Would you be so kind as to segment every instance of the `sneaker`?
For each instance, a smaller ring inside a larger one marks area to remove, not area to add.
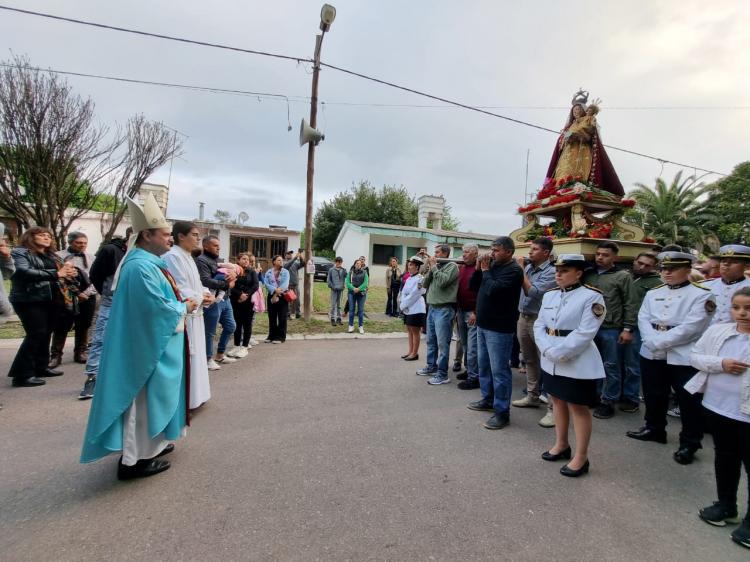
[[[470,390],[479,388],[480,386],[478,379],[469,379],[463,380],[457,384],[457,388],[463,390]]]
[[[427,380],[427,383],[431,385],[438,385],[447,384],[451,382],[451,380],[446,376],[434,375],[436,376],[434,376]]]
[[[240,346],[235,346],[226,352],[225,355],[228,357],[238,357],[237,353],[238,353]]]
[[[732,532],[731,537],[734,542],[746,548],[750,548],[750,518],[746,518],[739,527]]]
[[[264,343],[271,343],[272,340],[270,338],[266,338],[264,341]]]
[[[474,411],[494,411],[492,401],[483,399],[478,401],[472,402],[467,405],[467,408]]]
[[[527,395],[520,399],[512,401],[512,406],[522,408],[537,408],[541,405],[541,401],[539,399]]]
[[[430,376],[434,375],[437,371],[426,367],[416,371],[416,374],[420,376]]]
[[[740,522],[736,506],[732,507],[728,507],[723,503],[718,501],[709,506],[699,511],[699,518],[712,525],[719,527],[724,527],[727,523],[731,524],[735,524]]]
[[[255,339],[251,338],[249,342],[249,346],[247,347],[256,346],[260,343]]]
[[[493,416],[483,424],[485,428],[493,430],[497,430],[502,429],[508,425],[509,425],[509,419],[507,415],[502,415],[496,414]]]
[[[625,399],[619,406],[619,410],[626,413],[637,413],[639,410],[639,403],[630,401]]]
[[[541,393],[539,399],[540,401],[545,404],[549,404],[549,399],[546,393]]]
[[[96,376],[89,376],[85,382],[84,386],[78,397],[79,400],[85,400],[93,398],[94,394],[94,390],[96,381]]]
[[[358,327],[359,334],[363,334],[365,333],[364,330],[363,326],[359,326],[359,329]]]
[[[613,405],[609,403],[603,402],[593,411],[593,416],[599,419],[608,419],[614,417],[615,411]]]
[[[667,415],[672,417],[679,418],[681,417],[681,414],[679,406],[675,406],[677,407],[672,408],[667,411]]]
[[[213,371],[220,370],[221,368],[217,362],[212,359],[211,358],[208,362],[208,369],[209,371]]]
[[[270,343],[275,344],[279,344],[283,343],[282,341],[278,340],[274,340]]]
[[[226,354],[222,359],[216,360],[215,361],[216,363],[221,364],[228,364],[237,362],[237,359],[230,357]]]
[[[555,428],[555,420],[553,411],[548,410],[544,417],[540,419],[538,423],[541,427],[550,428]]]
[[[331,319],[330,321],[332,326],[336,326],[336,322],[335,319]]]
[[[457,373],[461,371],[462,370],[462,366],[460,361],[455,361],[452,367],[452,371]]]
[[[248,347],[240,346],[237,350],[235,355],[233,356],[239,359],[246,357],[248,354],[249,345]]]
[[[349,327],[348,325],[347,333],[353,333],[354,331],[354,327],[355,326],[351,325]]]

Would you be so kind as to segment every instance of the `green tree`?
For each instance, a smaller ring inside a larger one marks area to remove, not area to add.
[[[682,180],[682,172],[678,172],[669,185],[658,177],[653,188],[640,183],[636,183],[636,189],[628,193],[629,197],[636,201],[636,206],[627,216],[628,220],[639,225],[660,244],[676,244],[701,250],[706,245],[715,246],[715,237],[709,227],[714,218],[713,214],[708,210],[705,197],[709,190],[707,186],[697,183],[693,175]]]
[[[333,245],[345,221],[352,220],[410,226],[418,226],[417,201],[403,186],[390,186],[386,185],[379,189],[375,188],[369,181],[363,180],[346,191],[339,193],[332,199],[323,203],[317,210],[314,217],[314,228],[313,247],[316,252],[332,251]],[[458,228],[458,223],[450,213],[450,208],[447,204],[443,223],[443,230],[454,230]]]
[[[722,243],[734,243],[739,242],[750,243],[750,162],[745,162],[736,166],[731,174],[707,186],[710,193],[706,209],[715,217],[719,219],[711,221],[708,226],[715,232]]]

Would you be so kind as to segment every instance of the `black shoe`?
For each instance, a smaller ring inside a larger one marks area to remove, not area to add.
[[[493,406],[491,401],[485,400],[484,399],[469,403],[467,406],[468,409],[476,411],[494,411]]]
[[[702,509],[699,512],[700,519],[712,525],[719,527],[724,527],[727,523],[732,524],[740,523],[736,505],[732,507],[728,507],[724,503],[717,501],[710,506]]]
[[[502,429],[508,425],[509,425],[509,417],[506,415],[500,415],[496,414],[484,423],[484,427],[491,430],[497,430]]]
[[[468,372],[466,371],[463,372],[458,374],[457,373],[456,378],[458,380],[467,380],[468,378]]]
[[[342,324],[342,319],[340,318],[338,318],[336,322],[337,325],[341,326]]]
[[[78,397],[79,400],[85,400],[93,398],[96,380],[96,376],[91,376],[86,380],[83,388]]]
[[[566,448],[558,453],[554,454],[549,451],[542,453],[541,458],[546,461],[554,462],[563,459],[570,460],[572,452],[570,447]]]
[[[48,368],[38,374],[39,377],[52,377],[61,376],[65,373],[63,371],[51,368]]]
[[[170,468],[170,461],[155,459],[146,459],[140,460],[133,466],[124,466],[121,459],[118,465],[117,476],[119,480],[128,480],[137,478],[153,476]]]
[[[400,357],[403,359],[405,359],[411,355],[408,353],[403,355]]]
[[[419,356],[418,354],[414,356],[408,356],[404,357],[404,360],[407,361],[414,361],[419,360]]]
[[[301,314],[296,314],[295,317],[295,319],[301,319]]]
[[[640,410],[638,402],[632,402],[628,400],[624,400],[619,406],[619,410],[626,413],[636,413]]]
[[[692,463],[695,457],[695,453],[696,449],[694,447],[686,446],[680,446],[678,450],[673,454],[673,459],[678,463],[683,465],[687,465]]]
[[[174,444],[170,443],[158,454],[155,458],[161,457],[171,453],[173,452],[175,448]]]
[[[560,469],[560,473],[564,476],[569,477],[578,477],[588,473],[589,471],[589,463],[588,459],[580,468],[576,470],[569,468],[568,464],[566,464]]]
[[[467,379],[463,380],[457,384],[457,388],[463,390],[469,390],[476,389],[480,387],[479,381],[476,379]]]
[[[455,361],[453,365],[452,370],[454,372],[460,372],[462,369],[461,363],[457,361]]]
[[[332,326],[336,326],[336,321],[334,319],[330,319],[332,320],[330,321]]]
[[[750,548],[750,518],[746,518],[739,527],[732,532],[731,537],[734,542],[746,548]]]
[[[12,385],[14,387],[31,387],[40,386],[46,384],[46,382],[44,379],[37,377],[30,377],[23,379],[17,378],[13,378]]]
[[[667,435],[665,431],[659,431],[651,429],[646,426],[644,426],[636,430],[627,431],[626,435],[631,438],[643,441],[652,441],[664,444],[667,444]]]
[[[614,417],[615,411],[613,405],[609,403],[603,402],[593,411],[593,416],[599,419],[608,419]]]

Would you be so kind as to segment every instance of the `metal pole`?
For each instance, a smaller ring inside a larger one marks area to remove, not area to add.
[[[306,206],[304,259],[306,264],[311,259],[312,253],[313,196],[315,146],[314,142],[308,142],[307,180],[306,185]],[[309,123],[312,128],[316,128],[317,114],[318,88],[320,65],[320,54],[322,42],[325,31],[316,36],[312,81],[311,104],[310,119]],[[305,268],[303,310],[305,322],[310,321],[312,312],[312,277]]]

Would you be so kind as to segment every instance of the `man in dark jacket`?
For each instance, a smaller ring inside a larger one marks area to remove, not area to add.
[[[471,287],[478,291],[476,309],[477,344],[480,387],[483,399],[468,404],[469,409],[481,411],[491,411],[495,413],[483,426],[488,429],[502,429],[509,424],[510,404],[512,389],[512,375],[509,364],[517,325],[519,299],[524,276],[522,268],[512,259],[515,249],[513,239],[502,235],[493,242],[491,252],[481,257],[478,268],[471,280]]]
[[[95,386],[104,339],[104,335],[110,312],[113,294],[111,288],[114,275],[127,250],[127,239],[133,230],[128,228],[125,238],[115,237],[108,243],[101,246],[92,263],[89,274],[89,280],[101,297],[95,323],[93,336],[89,347],[85,370],[86,380],[83,388],[78,397],[80,401],[93,398]]]

